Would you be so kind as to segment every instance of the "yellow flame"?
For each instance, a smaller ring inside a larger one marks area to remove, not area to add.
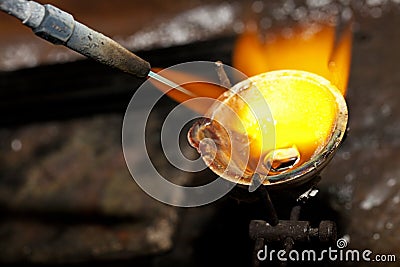
[[[257,30],[247,30],[237,38],[233,53],[233,67],[250,77],[249,79],[260,91],[268,104],[275,123],[275,149],[297,148],[300,155],[299,165],[310,159],[321,147],[325,145],[331,134],[337,115],[337,102],[331,90],[338,90],[345,96],[349,76],[351,56],[352,35],[350,22],[344,29],[339,37],[335,36],[337,30],[334,26],[314,23],[268,32],[264,36]],[[267,151],[262,150],[263,145],[269,142],[260,127],[264,122],[255,123],[255,119],[251,111],[251,102],[249,106],[243,105],[238,112],[245,129],[245,133],[251,140],[251,157],[256,158],[262,157]],[[201,83],[189,83],[181,86],[199,96],[217,98],[226,90],[222,87]],[[193,80],[197,78],[181,72],[167,71],[161,74],[179,84]],[[270,73],[275,70],[287,70],[289,74],[278,81],[274,78],[268,80],[263,79],[262,73]],[[190,103],[188,107],[201,114],[205,114],[213,101],[205,105]],[[192,98],[176,90],[171,90],[167,94],[172,98],[181,102]],[[153,81],[161,91],[165,91],[169,89],[160,83]]]
[[[236,42],[233,55],[233,66],[247,75],[252,76],[269,71],[286,69],[306,71],[320,75],[330,81],[344,94],[346,93],[346,88],[349,75],[352,37],[350,23],[345,29],[335,45],[335,34],[336,30],[334,26],[314,23],[306,26],[297,26],[278,31],[268,33],[262,38],[260,32],[252,27],[239,36]]]
[[[320,24],[300,25],[273,32],[267,32],[263,38],[260,32],[251,27],[238,37],[233,54],[233,63],[234,67],[248,75],[262,93],[269,106],[275,122],[275,145],[277,149],[286,148],[296,146],[301,156],[301,160],[296,164],[300,165],[311,158],[318,149],[325,144],[329,138],[336,119],[337,111],[336,100],[330,91],[339,89],[341,93],[345,95],[349,76],[352,38],[350,22],[337,41],[335,36],[336,30],[335,26]],[[276,70],[293,70],[289,79],[279,79],[279,83],[272,84],[255,75]],[[262,133],[257,125],[252,127],[248,127],[247,134],[257,141],[253,144],[261,148],[263,142]],[[248,109],[244,108],[240,114],[244,122],[252,120],[253,116]],[[316,74],[328,80],[330,84],[317,79],[312,74]],[[300,72],[296,74],[297,70],[306,72]],[[258,152],[261,149],[253,149]]]

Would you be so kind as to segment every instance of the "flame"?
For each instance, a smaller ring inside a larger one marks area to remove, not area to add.
[[[342,98],[346,93],[350,69],[352,40],[351,23],[350,21],[337,37],[337,28],[331,25],[314,23],[302,24],[289,28],[266,32],[264,35],[254,27],[247,27],[245,32],[239,36],[235,44],[232,58],[234,67],[248,76],[250,81],[256,85],[262,93],[271,110],[275,126],[275,152],[286,156],[288,149],[297,149],[300,157],[295,166],[301,165],[323,148],[330,137],[337,117],[338,108],[333,91]],[[217,85],[190,81],[200,80],[193,75],[175,71],[163,70],[160,74],[185,88],[198,96],[202,96],[214,99],[218,98],[227,89]],[[242,106],[238,111],[239,116],[245,126],[245,135],[251,138],[251,157],[260,158],[269,151],[262,151],[268,141],[263,136],[260,125],[254,123],[254,117],[250,111],[253,107]],[[178,102],[182,102],[194,98],[177,90],[173,90],[157,81],[153,81],[159,89]],[[268,83],[260,78],[262,73],[270,73],[276,70],[285,70],[289,72],[287,80],[281,80],[277,84]],[[214,101],[210,101],[205,104],[196,102],[185,104],[191,109],[201,114],[205,114]]]
[[[250,77],[267,71],[287,69],[307,71],[321,76],[332,82],[345,96],[346,92],[350,69],[352,40],[351,23],[348,23],[338,38],[335,34],[337,28],[331,25],[313,23],[288,28],[278,31],[267,32],[262,39],[259,29],[252,27],[246,27],[246,31],[240,35],[236,41],[232,59],[234,67]],[[197,96],[216,99],[226,90],[223,86],[201,82],[192,82],[200,79],[196,75],[160,68],[153,68],[153,72],[162,72],[162,76],[173,81]],[[171,88],[155,80],[151,80],[154,85],[163,92],[167,92],[167,95],[178,102],[183,103],[188,107],[200,114],[204,114],[212,103],[204,104],[191,102],[186,104],[184,102],[193,98],[187,94]]]
[[[345,95],[346,91],[350,68],[352,37],[350,23],[346,26],[336,43],[335,38],[336,27],[328,25],[314,23],[314,24],[301,25],[273,32],[266,33],[263,39],[261,33],[254,27],[249,26],[245,32],[238,38],[234,49],[233,58],[233,66],[247,75],[252,76],[269,71],[287,69],[308,71],[319,75],[330,81]]]
[[[153,79],[150,80],[158,89],[165,93],[171,98],[180,103],[182,103],[194,111],[200,114],[205,114],[210,107],[213,103],[213,101],[206,101],[209,100],[218,98],[222,93],[226,91],[226,88],[213,83],[199,82],[197,81],[205,81],[199,77],[192,74],[185,73],[177,71],[167,69],[155,68],[151,70],[157,73],[179,85],[185,89],[193,93],[197,97],[201,97],[208,98],[200,101],[186,101],[196,98],[176,89],[171,89],[171,87]]]
[[[298,80],[294,76],[288,81],[283,80],[271,88],[262,85],[262,81],[257,81],[259,87],[268,103],[275,121],[276,149],[285,149],[295,145],[299,151],[301,160],[296,165],[300,165],[312,157],[329,139],[336,116],[337,111],[332,94],[324,88],[323,80],[315,83],[305,82],[316,78],[306,77],[308,73],[316,74],[325,78],[345,96],[349,76],[352,36],[350,22],[344,29],[339,39],[335,37],[336,29],[333,25],[315,24],[299,25],[292,27],[268,32],[262,37],[261,33],[250,24],[246,31],[237,39],[233,55],[233,63],[234,67],[251,77],[276,70],[284,70],[307,71],[300,75],[307,80],[302,81]],[[247,128],[249,135],[262,135],[258,129]],[[243,109],[240,115],[245,120],[254,117]],[[262,147],[262,137],[257,138],[260,144],[258,146]]]

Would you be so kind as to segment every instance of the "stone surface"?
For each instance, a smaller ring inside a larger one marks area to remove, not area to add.
[[[0,261],[10,262],[22,260],[39,263],[79,261],[95,259],[109,259],[130,256],[142,256],[169,250],[172,245],[172,236],[175,230],[177,221],[177,210],[156,201],[149,197],[135,184],[126,167],[121,148],[121,135],[122,119],[121,115],[108,115],[62,122],[51,122],[39,125],[33,125],[11,130],[5,129],[1,130],[0,160],[2,163],[0,185],[0,205],[3,210],[4,219],[0,224],[0,234],[3,238],[0,244]]]
[[[349,134],[339,152],[325,170],[321,184],[330,194],[329,198],[333,206],[342,217],[342,234],[350,236],[350,244],[351,248],[369,249],[377,253],[400,255],[400,230],[399,226],[400,220],[399,206],[400,190],[400,155],[398,151],[400,143],[400,109],[398,104],[400,79],[400,51],[398,47],[400,40],[399,31],[390,27],[400,22],[400,18],[397,10],[376,19],[359,17],[353,48],[353,61],[347,98],[349,109]],[[397,266],[399,262],[390,264],[384,266]]]

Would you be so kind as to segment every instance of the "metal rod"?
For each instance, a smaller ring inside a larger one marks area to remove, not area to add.
[[[286,237],[283,243],[283,246],[285,250],[285,255],[287,258],[290,252],[293,248],[295,243],[293,238],[289,236],[287,237]],[[300,217],[301,207],[300,205],[297,205],[293,207],[290,214],[290,220],[293,221],[298,221]],[[288,265],[287,262],[281,262],[281,267],[285,267]],[[308,229],[303,229],[306,230]],[[311,228],[310,231],[312,230]]]
[[[268,223],[272,226],[276,226],[279,222],[278,216],[274,207],[268,191],[265,186],[262,185],[257,189],[261,199],[266,209],[266,216],[265,218]]]
[[[151,70],[148,74],[149,77],[154,79],[170,87],[180,91],[181,92],[187,95],[192,97],[196,97],[196,95],[190,91],[186,89],[172,81],[152,71]]]
[[[220,81],[222,85],[223,86],[228,89],[232,87],[231,83],[224,69],[223,63],[221,61],[217,61],[216,63],[215,61],[216,67],[216,71]]]
[[[299,220],[300,217],[301,207],[300,205],[297,205],[293,207],[290,214],[290,220],[296,221]]]

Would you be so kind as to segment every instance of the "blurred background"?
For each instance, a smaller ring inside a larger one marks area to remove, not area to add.
[[[123,157],[121,143],[121,129],[124,112],[133,94],[143,81],[99,64],[65,48],[52,45],[37,37],[17,20],[4,13],[0,13],[0,241],[0,264],[32,266],[81,266],[94,263],[101,266],[214,266],[218,265],[251,266],[253,243],[248,236],[248,224],[262,213],[258,205],[237,200],[229,195],[207,206],[188,209],[169,206],[158,202],[146,195],[131,178]],[[221,61],[230,65],[236,38],[243,32],[247,18],[255,18],[267,28],[272,23],[294,15],[323,16],[319,10],[335,12],[342,17],[354,13],[352,60],[347,96],[350,117],[348,137],[332,161],[323,172],[317,197],[307,204],[301,218],[315,223],[328,219],[337,222],[339,237],[345,236],[350,242],[349,247],[357,249],[369,249],[376,253],[400,255],[400,152],[400,66],[400,28],[400,4],[399,0],[332,1],[328,0],[286,1],[158,1],[91,0],[83,1],[40,0],[40,4],[50,3],[72,14],[75,19],[109,36],[151,63],[152,67],[168,67],[178,63],[196,60]],[[149,121],[148,134],[151,140],[147,146],[159,170],[186,184],[197,183],[213,174],[208,170],[195,174],[178,172],[160,155],[159,132],[166,113],[176,104],[166,97],[158,104]],[[290,207],[283,207],[278,212],[284,217],[289,215]],[[397,266],[398,263],[380,263],[379,266]],[[318,263],[322,266],[333,266],[339,263]]]

